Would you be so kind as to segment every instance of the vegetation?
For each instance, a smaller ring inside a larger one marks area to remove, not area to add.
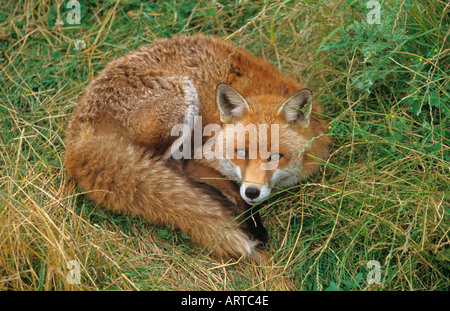
[[[379,24],[373,19],[377,5],[367,7],[367,1],[249,1],[206,1],[80,0],[80,24],[71,24],[74,20],[72,1],[18,0],[0,3],[0,290],[383,290],[447,290],[450,284],[450,159],[449,8],[447,1],[379,0]],[[220,262],[200,253],[200,249],[189,242],[189,237],[170,227],[149,225],[135,218],[110,213],[92,203],[66,174],[64,166],[64,129],[79,97],[88,83],[108,61],[159,38],[201,32],[226,38],[269,60],[282,71],[305,81],[323,107],[334,142],[333,148],[319,175],[273,198],[263,207],[262,214],[270,236],[269,245],[262,262]],[[81,280],[72,284],[73,260],[79,263]],[[369,264],[371,260],[379,262],[380,272]],[[371,279],[377,275],[382,278],[373,285]]]

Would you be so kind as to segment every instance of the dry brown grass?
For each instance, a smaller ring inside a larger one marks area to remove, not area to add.
[[[403,98],[412,92],[399,93],[399,97],[380,98],[380,110],[374,111],[373,99],[352,95],[358,91],[352,83],[352,74],[361,68],[361,56],[349,50],[348,58],[334,62],[329,54],[317,50],[332,39],[327,35],[358,14],[343,1],[268,2],[239,1],[239,5],[231,6],[206,1],[163,4],[142,1],[102,2],[82,7],[82,26],[54,25],[59,16],[64,20],[66,10],[61,2],[24,0],[1,4],[0,33],[0,109],[1,113],[0,132],[1,163],[0,192],[0,290],[244,290],[353,289],[428,290],[449,288],[449,202],[448,139],[433,132],[433,139],[428,139],[423,126],[404,106]],[[64,131],[66,122],[85,86],[106,62],[157,37],[198,31],[212,33],[229,39],[269,59],[282,70],[306,81],[321,100],[329,117],[337,117],[345,127],[334,131],[336,143],[331,156],[318,177],[290,190],[268,204],[262,213],[270,235],[270,245],[261,262],[219,262],[203,254],[174,229],[144,224],[138,219],[108,213],[92,204],[66,175],[64,164]],[[418,139],[421,148],[408,142],[398,142],[391,154],[384,152],[393,142],[382,133],[398,130],[398,120],[405,122],[402,135]],[[382,267],[382,285],[369,285],[366,281],[368,260],[378,260]],[[448,70],[445,34],[437,38],[441,44],[437,56],[426,58],[440,70]],[[68,284],[69,263],[73,259],[80,263],[81,284]],[[75,40],[85,40],[86,49],[75,50]],[[433,83],[449,87],[438,76],[432,76]],[[394,161],[393,154],[400,151],[406,156]],[[439,143],[434,153],[423,151]],[[449,119],[442,113],[442,123]],[[419,56],[419,51],[408,51]]]

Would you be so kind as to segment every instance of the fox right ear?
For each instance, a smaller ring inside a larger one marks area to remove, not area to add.
[[[218,106],[220,113],[220,118],[222,122],[230,122],[234,119],[240,119],[249,108],[248,104],[244,97],[236,90],[224,82],[217,85],[217,100]]]
[[[293,124],[297,124],[303,126],[309,126],[309,121],[312,109],[312,94],[311,90],[307,88],[304,88],[297,92],[285,101],[280,108],[278,114],[284,114],[285,119],[289,122]]]

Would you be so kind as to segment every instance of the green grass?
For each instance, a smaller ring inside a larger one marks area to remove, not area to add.
[[[447,290],[450,286],[450,160],[449,7],[446,1],[381,1],[381,24],[368,24],[366,1],[237,1],[221,4],[208,1],[81,1],[81,25],[67,24],[67,1],[23,1],[0,3],[0,164],[0,290],[182,290]],[[109,213],[93,204],[67,176],[64,166],[64,129],[80,95],[89,82],[107,62],[157,38],[198,32],[217,35],[233,41],[270,61],[281,70],[306,82],[322,106],[335,143],[318,176],[268,201],[262,212],[271,243],[262,262],[219,262],[203,254],[183,235],[169,227],[148,225],[134,218]],[[81,284],[68,284],[70,260],[78,260],[81,268]],[[373,270],[366,265],[371,259],[380,262],[381,284],[369,284],[367,278]],[[76,50],[76,40],[83,40],[87,46]]]

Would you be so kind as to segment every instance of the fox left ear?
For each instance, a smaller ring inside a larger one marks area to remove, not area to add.
[[[242,117],[247,110],[249,110],[249,106],[245,98],[236,90],[224,82],[217,85],[217,100],[218,106],[220,113],[220,118],[222,122],[230,122],[234,119],[238,119]]]
[[[297,92],[286,100],[279,109],[278,114],[283,114],[287,121],[294,124],[298,124],[304,126],[309,126],[310,115],[312,110],[312,93],[310,89],[304,88]]]

